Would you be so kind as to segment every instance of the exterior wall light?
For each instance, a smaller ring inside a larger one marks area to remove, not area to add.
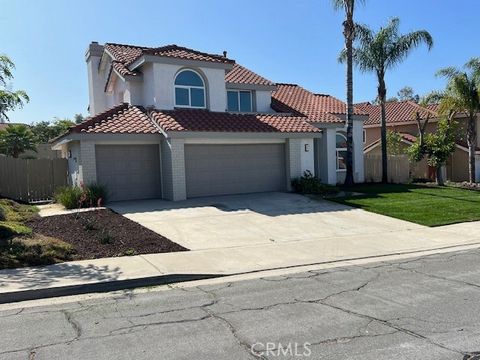
[[[310,146],[309,145],[311,144],[305,144],[304,146],[304,150],[305,152],[309,152],[310,150]]]

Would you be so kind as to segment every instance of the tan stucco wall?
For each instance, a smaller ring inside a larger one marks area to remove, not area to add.
[[[468,181],[469,177],[468,164],[468,154],[467,152],[457,148],[450,160],[447,164],[447,177],[449,180],[457,182],[462,181]]]

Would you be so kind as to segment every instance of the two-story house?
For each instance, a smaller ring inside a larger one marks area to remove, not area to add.
[[[311,93],[298,85],[274,83],[238,64],[226,56],[206,53],[174,45],[153,48],[109,43],[102,45],[92,42],[86,53],[91,117],[54,141],[54,148],[60,149],[69,162],[69,177],[72,184],[97,183],[106,185],[111,200],[155,198],[178,200],[201,196],[290,190],[291,179],[299,177],[307,170],[313,173],[324,183],[334,184],[343,181],[345,170],[345,104],[331,96]],[[362,137],[363,121],[368,117],[358,110],[354,116],[354,175],[357,182],[363,182],[363,150]]]

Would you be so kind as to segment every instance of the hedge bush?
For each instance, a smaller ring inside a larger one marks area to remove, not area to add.
[[[305,194],[327,195],[332,194],[338,193],[339,189],[337,187],[321,183],[308,169],[301,177],[296,179],[292,180],[292,186],[294,191],[298,193]]]
[[[106,200],[107,196],[106,188],[102,185],[94,184],[86,185],[81,187],[75,186],[68,186],[60,188],[56,191],[55,197],[56,201],[62,204],[67,209],[103,206]]]

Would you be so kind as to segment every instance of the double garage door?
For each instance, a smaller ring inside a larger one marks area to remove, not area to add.
[[[160,164],[159,155],[159,145],[96,145],[95,148],[97,168],[97,182],[106,186],[108,193],[108,199],[111,201],[141,199],[158,198],[161,196]]]
[[[185,147],[185,168],[187,197],[249,193],[286,190],[285,144],[211,145],[186,145]],[[161,198],[161,183],[159,145],[96,145],[97,182],[106,186],[111,201],[156,198]]]
[[[276,191],[286,191],[286,185],[285,148],[284,144],[251,144],[247,145],[185,145],[185,164],[187,197],[195,197],[213,195],[219,195]]]

